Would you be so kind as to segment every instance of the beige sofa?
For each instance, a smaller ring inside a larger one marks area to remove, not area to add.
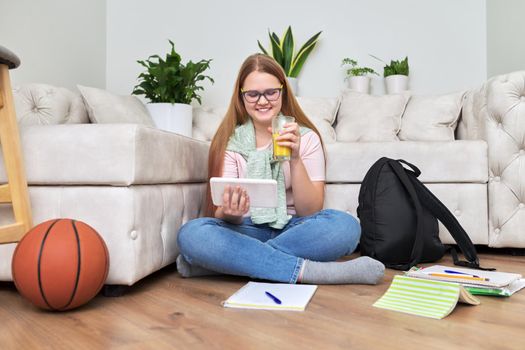
[[[188,220],[199,216],[205,189],[208,144],[226,108],[194,108],[193,139],[137,124],[90,124],[85,103],[78,93],[42,84],[32,84],[14,90],[35,223],[58,217],[67,217],[85,221],[96,229],[108,244],[111,262],[107,285],[130,285],[174,261],[178,253],[176,238],[178,228]],[[327,154],[327,191],[325,207],[343,210],[355,214],[360,183],[370,165],[381,156],[406,159],[422,169],[421,178],[457,217],[475,243],[497,247],[525,247],[525,153],[525,72],[516,72],[489,80],[480,89],[439,96],[395,95],[369,96],[348,92],[337,98],[299,98],[300,104],[321,131]],[[0,245],[0,280],[11,280],[10,261],[15,244]],[[9,208],[2,206],[0,210],[0,224],[12,220]],[[444,227],[439,227],[443,242],[451,243],[452,239]],[[6,179],[0,164],[0,182]]]
[[[109,285],[129,285],[173,262],[178,254],[176,246],[176,233],[181,224],[199,215],[206,177],[208,143],[137,124],[90,124],[85,106],[79,94],[63,89],[41,84],[32,84],[14,89],[15,104],[21,128],[21,136],[34,224],[53,218],[66,217],[84,221],[95,228],[104,238],[110,254],[110,269],[107,280]],[[16,244],[0,245],[0,280],[11,280],[11,256]],[[12,220],[11,208],[4,205],[0,209],[0,222],[8,222]],[[0,167],[0,182],[6,180],[2,160]]]

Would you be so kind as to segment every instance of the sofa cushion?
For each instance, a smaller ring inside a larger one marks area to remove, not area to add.
[[[434,183],[425,185],[449,209],[469,235],[474,244],[488,244],[488,227],[487,206],[487,184],[465,183],[447,183],[445,184]],[[358,197],[361,185],[359,184],[328,184],[326,187],[324,208],[328,208],[337,209],[352,214],[357,218]],[[439,221],[439,235],[443,243],[448,244],[454,244],[455,242],[446,228]]]
[[[228,107],[203,107],[199,106],[193,108],[193,120],[192,137],[199,140],[206,141],[211,141],[217,129],[225,115]]]
[[[13,96],[18,124],[21,126],[78,123],[89,123],[88,115],[81,96],[67,89],[44,84],[27,84],[13,89]]]
[[[127,186],[133,184],[156,184],[206,181],[207,173],[208,144],[173,133],[135,124],[78,124],[70,125],[30,126],[21,131],[22,150],[25,160],[27,180],[30,185],[102,185]],[[0,155],[0,181],[5,182],[6,177],[3,159]]]
[[[402,117],[401,128],[398,136],[400,140],[421,141],[454,141],[454,133],[461,111],[463,99],[465,95],[465,91],[456,93],[436,96],[412,96],[409,101]]]
[[[88,112],[89,118],[92,123],[132,123],[150,126],[154,126],[153,120],[142,102],[136,97],[131,95],[127,96],[116,95],[104,90],[85,86],[77,85],[81,93]]]
[[[339,99],[335,98],[307,97],[296,97],[297,100],[301,108],[306,115],[316,127],[321,135],[323,142],[328,143],[333,143],[336,139],[336,134],[332,124],[334,123],[339,105]]]
[[[337,117],[337,123],[336,127],[337,141],[348,142],[368,141],[372,142],[377,141],[394,141],[399,140],[397,134],[400,128],[402,115],[409,98],[409,94],[398,94],[378,96],[355,92],[346,90],[343,94]]]
[[[373,163],[383,156],[395,159],[403,159],[417,166],[422,172],[419,178],[424,183],[452,183],[461,182],[484,183],[488,182],[488,166],[487,145],[485,141],[473,141],[421,142],[406,141],[398,142],[338,143],[326,145],[327,163],[327,183],[360,183]]]

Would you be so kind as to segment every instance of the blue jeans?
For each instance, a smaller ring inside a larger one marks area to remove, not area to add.
[[[296,283],[305,259],[317,261],[333,261],[354,251],[359,241],[361,231],[359,223],[353,216],[337,210],[327,209],[310,216],[300,217],[294,216],[283,229],[274,229],[265,224],[259,225],[252,223],[251,218],[246,218],[238,225],[214,218],[199,218],[188,222],[182,226],[178,234],[178,244],[182,255],[188,263],[226,274],[236,275],[287,283]]]

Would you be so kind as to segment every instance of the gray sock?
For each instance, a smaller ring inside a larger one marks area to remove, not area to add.
[[[385,266],[380,262],[367,256],[363,256],[352,260],[343,262],[317,262],[309,260],[305,260],[302,270],[302,274],[299,283],[320,284],[376,284],[380,281],[384,274]]]
[[[212,275],[219,275],[220,273],[203,268],[195,265],[191,265],[186,261],[182,255],[178,255],[176,261],[177,269],[179,273],[182,277],[192,277]]]

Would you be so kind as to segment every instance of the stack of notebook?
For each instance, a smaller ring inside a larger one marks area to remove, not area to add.
[[[473,269],[436,265],[424,268],[419,268],[415,267],[405,273],[407,276],[415,278],[460,283],[468,291],[472,294],[477,295],[510,296],[525,287],[525,279],[522,279],[522,274],[492,271],[486,271]]]

